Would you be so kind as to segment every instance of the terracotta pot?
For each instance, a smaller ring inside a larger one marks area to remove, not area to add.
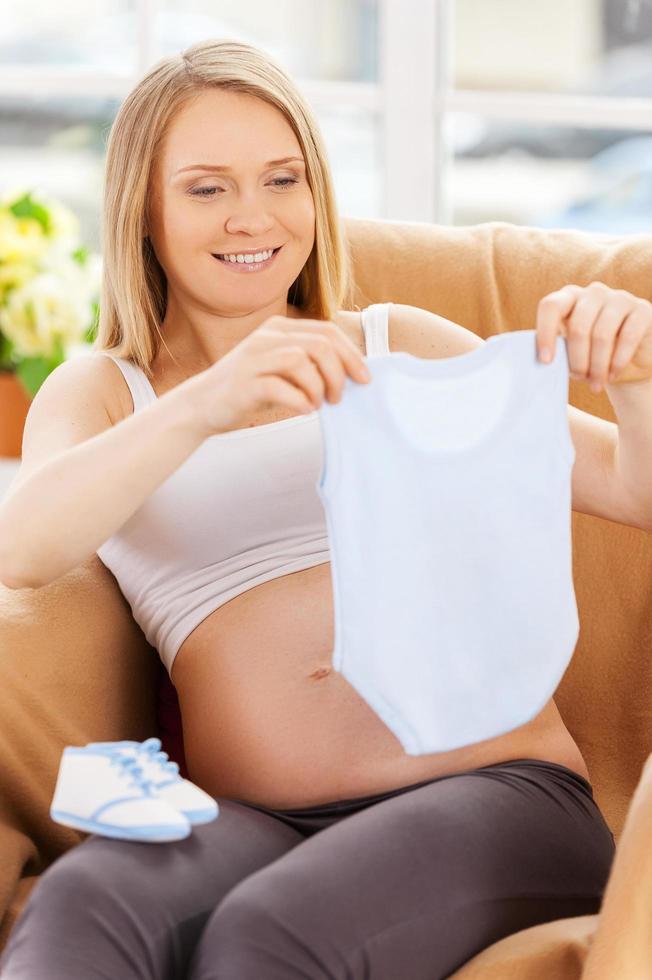
[[[22,441],[25,419],[32,400],[13,371],[0,370],[0,457],[20,458],[22,451]]]

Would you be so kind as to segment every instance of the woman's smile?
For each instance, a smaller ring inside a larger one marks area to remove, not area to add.
[[[227,259],[222,259],[215,255],[212,256],[226,268],[237,273],[245,274],[264,270],[269,268],[275,261],[276,257],[283,246],[279,246],[268,259],[260,262],[238,261],[234,261]]]

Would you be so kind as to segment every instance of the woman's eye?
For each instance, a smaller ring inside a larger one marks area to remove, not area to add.
[[[199,196],[210,197],[214,196],[214,192],[221,190],[221,188],[215,187],[204,187],[190,191],[193,196]],[[278,178],[271,181],[271,183],[280,186],[284,189],[288,188],[290,185],[298,183],[298,178]]]
[[[190,191],[191,195],[196,196],[213,196],[212,193],[220,188],[207,187],[203,188],[195,189]]]

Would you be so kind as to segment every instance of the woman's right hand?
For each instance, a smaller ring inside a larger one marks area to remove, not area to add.
[[[318,409],[325,397],[332,402],[339,402],[347,373],[358,383],[368,383],[370,376],[363,356],[337,324],[327,320],[299,319],[274,314],[215,363],[190,380],[198,396],[193,402],[201,417],[199,422],[208,435],[239,428],[247,417],[269,406],[288,408],[300,413],[307,413]]]

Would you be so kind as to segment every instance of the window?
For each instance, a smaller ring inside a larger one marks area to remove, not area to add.
[[[26,0],[21,6],[13,5],[11,18],[4,17],[0,62],[0,185],[5,191],[17,186],[35,186],[57,197],[81,218],[83,238],[92,249],[101,251],[101,195],[106,142],[112,122],[122,100],[145,71],[158,59],[208,37],[233,37],[260,46],[276,57],[298,82],[318,117],[327,148],[342,214],[371,218],[382,215],[381,128],[376,96],[377,80],[379,0],[278,0],[274,5],[256,0],[241,5],[225,0],[95,0],[92,17],[85,1],[67,0],[55,10],[44,0]]]
[[[446,149],[444,208],[446,218],[460,225],[497,219],[530,225],[568,227],[611,233],[634,233],[652,230],[652,78],[652,4],[647,0],[549,0],[544,4],[521,3],[517,0],[455,0],[448,5],[453,21],[453,63],[446,92],[442,136]]]
[[[544,3],[500,0],[279,0],[273,5],[257,0],[95,0],[92,15],[83,0],[66,0],[55,9],[43,0],[25,0],[4,17],[0,64],[0,187],[31,183],[57,195],[81,216],[85,240],[100,249],[101,190],[106,138],[118,106],[135,82],[156,60],[206,37],[235,37],[263,47],[279,60],[298,82],[321,123],[342,213],[348,216],[465,224],[491,220],[573,227],[616,233],[652,229],[652,174],[646,164],[652,140],[652,0],[548,0]]]

